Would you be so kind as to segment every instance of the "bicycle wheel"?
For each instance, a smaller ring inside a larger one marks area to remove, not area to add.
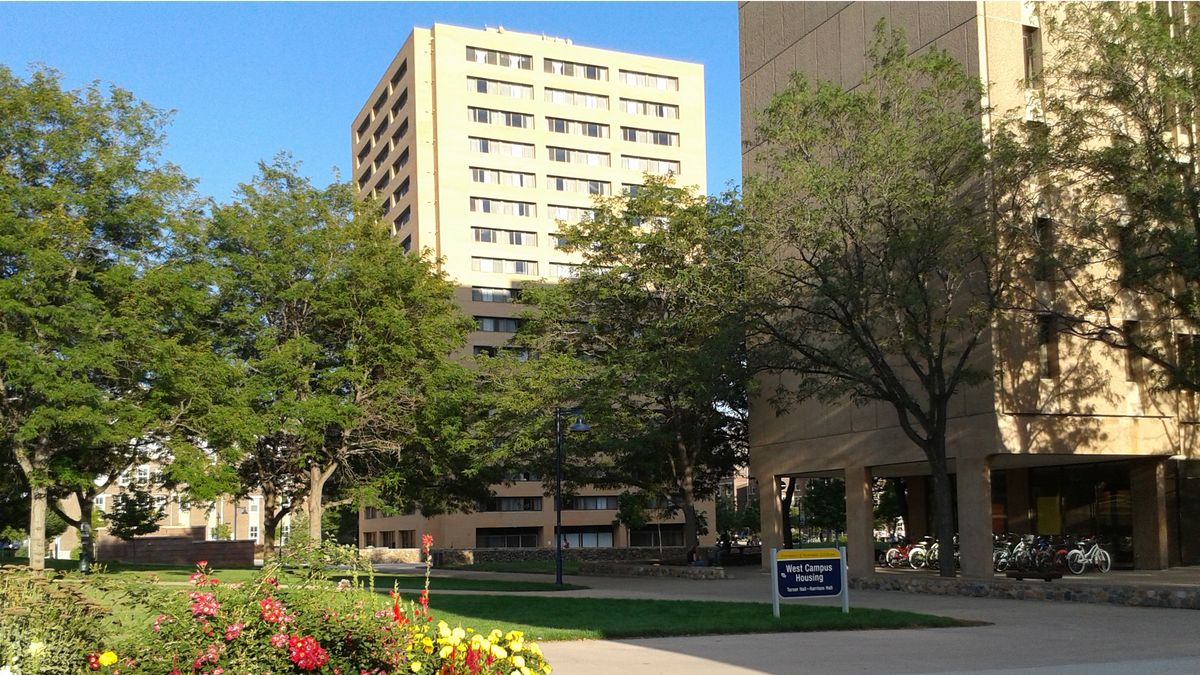
[[[1083,573],[1086,567],[1086,564],[1082,552],[1076,549],[1069,552],[1067,558],[1067,567],[1070,572],[1075,575],[1079,575]]]
[[[914,548],[909,553],[909,564],[914,569],[920,569],[926,566],[926,552],[920,548]]]
[[[1103,549],[1097,549],[1094,562],[1098,570],[1102,573],[1107,573],[1110,571],[1112,562],[1110,554]]]
[[[903,557],[899,550],[895,548],[890,548],[885,555],[885,562],[887,566],[894,569],[899,567],[903,562]]]
[[[936,542],[929,550],[926,559],[926,566],[932,569],[936,570],[940,569],[940,551],[939,546]]]
[[[1006,550],[999,549],[994,550],[993,557],[994,570],[997,572],[1004,572],[1008,566],[1008,554]]]

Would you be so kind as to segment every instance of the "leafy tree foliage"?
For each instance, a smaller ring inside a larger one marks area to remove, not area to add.
[[[421,467],[420,475],[405,474],[410,492],[439,479],[467,448],[456,422],[469,413],[454,415],[470,392],[470,377],[464,366],[448,356],[463,345],[471,325],[454,304],[453,287],[425,260],[407,254],[386,228],[356,202],[351,184],[334,184],[322,189],[310,185],[284,157],[260,168],[259,176],[241,187],[234,203],[215,209],[208,243],[216,273],[223,328],[218,351],[241,368],[239,446],[247,451],[240,475],[264,493],[266,535],[270,541],[281,516],[281,503],[303,494],[311,538],[319,541],[327,485],[339,485],[337,500],[349,499],[376,475],[395,477],[398,470]]]
[[[88,473],[119,469],[133,440],[168,434],[175,423],[203,405],[204,389],[195,387],[211,370],[195,367],[207,351],[189,310],[205,296],[203,280],[192,278],[192,269],[170,255],[188,231],[189,220],[179,215],[190,194],[189,184],[176,169],[156,161],[167,116],[119,89],[64,90],[55,72],[36,69],[26,82],[0,66],[0,392],[0,431],[30,487],[31,568],[43,568],[47,498],[53,491],[74,491],[86,484]]]
[[[976,354],[991,323],[1005,284],[982,181],[988,169],[988,152],[981,129],[981,85],[947,54],[935,48],[910,56],[902,36],[880,26],[870,53],[870,64],[862,84],[850,92],[831,82],[814,82],[798,72],[762,113],[758,128],[760,169],[747,179],[747,228],[754,242],[750,294],[761,302],[752,313],[755,367],[781,376],[770,400],[782,411],[803,400],[882,402],[894,410],[899,427],[927,458],[931,469],[938,537],[949,542],[953,534],[953,503],[947,464],[947,432],[950,399],[964,387],[983,382],[990,376],[987,354]],[[941,564],[944,574],[954,574],[949,556]]]
[[[113,505],[107,516],[107,533],[125,540],[138,536],[155,532],[160,528],[158,524],[165,514],[164,507],[155,504],[154,496],[142,487],[134,487],[123,492],[118,499],[113,499]]]
[[[1055,294],[1040,294],[1030,285],[1016,302],[1057,318],[1058,329],[1125,350],[1153,365],[1158,387],[1200,391],[1200,342],[1190,336],[1200,332],[1200,191],[1195,126],[1200,97],[1200,29],[1182,16],[1183,6],[1166,3],[1070,3],[1043,8],[1046,50],[1053,53],[1037,82],[1029,83],[1032,97],[1039,102],[1044,113],[1031,122],[1017,115],[996,143],[1005,168],[1001,184],[1014,197],[1012,210],[1037,280],[1055,282]]]
[[[575,276],[558,284],[525,288],[522,298],[535,308],[517,339],[542,354],[525,369],[542,374],[530,393],[517,399],[532,405],[524,424],[541,419],[534,436],[524,439],[525,448],[540,448],[536,456],[551,458],[552,420],[548,415],[555,407],[579,402],[592,432],[569,440],[574,471],[596,486],[632,486],[664,499],[684,516],[686,546],[694,551],[702,525],[696,502],[713,495],[719,478],[729,475],[745,454],[745,389],[748,377],[736,297],[738,244],[737,206],[731,197],[709,198],[672,185],[669,179],[648,176],[637,194],[597,199],[593,218],[560,226],[561,249],[583,256]]]

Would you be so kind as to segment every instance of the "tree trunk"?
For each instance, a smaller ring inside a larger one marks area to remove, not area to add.
[[[797,479],[793,476],[783,478],[786,484],[786,488],[780,496],[781,508],[782,526],[783,530],[782,534],[783,548],[788,549],[792,548],[794,543],[792,532],[791,510]]]
[[[940,577],[954,577],[956,572],[954,561],[954,503],[945,453],[944,437],[933,441],[934,448],[930,460],[932,472],[932,485],[934,496],[934,529],[939,545],[939,556],[938,560]]]
[[[47,502],[47,488],[43,485],[32,485],[31,490],[31,506],[29,540],[29,569],[37,571],[45,570],[46,537],[45,533]]]
[[[276,547],[276,537],[277,525],[280,519],[276,515],[276,508],[277,496],[274,491],[263,489],[263,516],[264,544],[263,551],[264,563],[275,556]]]
[[[696,559],[696,552],[699,545],[698,536],[699,527],[697,510],[691,494],[685,491],[682,496],[682,502],[681,509],[684,516],[684,544],[686,548],[686,560],[690,563]]]
[[[76,525],[78,532],[81,549],[83,545],[84,539],[82,528],[82,524],[87,524],[90,528],[93,522],[94,498],[87,495],[76,492],[76,498],[79,503],[80,513],[79,521]],[[93,528],[90,539],[91,548],[87,552],[89,560],[94,560],[94,551],[95,531]]]
[[[310,483],[307,506],[309,535],[314,544],[320,544],[322,536],[321,527],[324,508],[323,501],[323,489],[327,481],[337,467],[337,463],[332,463],[328,466],[323,468],[316,464],[310,465],[309,476]]]

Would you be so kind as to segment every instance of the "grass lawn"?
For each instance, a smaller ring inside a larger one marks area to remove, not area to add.
[[[435,595],[430,606],[436,619],[486,632],[494,628],[523,631],[528,639],[539,640],[600,639],[770,632],[886,629],[963,626],[972,624],[949,618],[908,612],[860,608],[844,615],[838,607],[786,604],[781,607],[781,619],[774,619],[770,603],[755,603],[589,598]]]
[[[469,565],[455,565],[445,567],[449,569],[457,569],[469,571],[516,573],[555,574],[555,560],[528,560],[519,561],[477,563]],[[575,560],[564,560],[563,565],[564,574],[575,575],[579,573],[579,562]]]
[[[433,576],[430,581],[431,591],[448,590],[491,592],[517,592],[575,590],[586,588],[585,586],[566,584],[561,588],[546,582],[510,581],[483,579],[469,579]],[[133,564],[114,562],[99,563],[108,575],[135,580],[144,580],[153,576],[164,582],[185,583],[196,568],[175,565]],[[390,590],[394,588],[404,591],[418,591],[424,587],[424,576],[419,574],[376,574],[375,579],[375,589]],[[258,573],[258,568],[217,569],[214,574],[224,583],[237,583],[252,580]],[[47,559],[47,567],[64,570],[78,570],[78,561],[56,560]],[[285,572],[280,578],[281,583],[287,583],[289,575]],[[28,563],[24,560],[15,560],[17,564]]]

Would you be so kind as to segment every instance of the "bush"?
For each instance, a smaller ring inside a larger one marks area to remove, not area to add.
[[[280,568],[272,563],[252,582],[223,585],[202,561],[191,578],[187,591],[161,590],[151,604],[154,612],[148,626],[118,644],[105,645],[110,651],[93,650],[86,655],[89,668],[115,673],[209,673],[281,673],[304,672],[343,674],[509,675],[551,672],[536,644],[525,642],[522,633],[495,631],[487,635],[436,621],[429,610],[428,565],[425,588],[416,602],[403,603],[395,591],[390,598],[356,587],[365,573],[367,589],[375,585],[369,562],[350,564],[350,578],[333,584],[327,572],[347,573],[326,564],[346,554],[339,546],[328,544],[288,559],[304,563],[299,569],[306,575],[290,577],[288,585],[278,583]],[[427,552],[432,540],[425,538]]]
[[[85,594],[82,587],[73,576],[52,572],[42,573],[32,572],[23,567],[3,566],[0,570],[0,669],[6,667],[15,675],[31,675],[35,673],[72,674],[79,672],[82,662],[80,654],[85,654],[104,642],[104,634],[111,632],[108,612]]]

